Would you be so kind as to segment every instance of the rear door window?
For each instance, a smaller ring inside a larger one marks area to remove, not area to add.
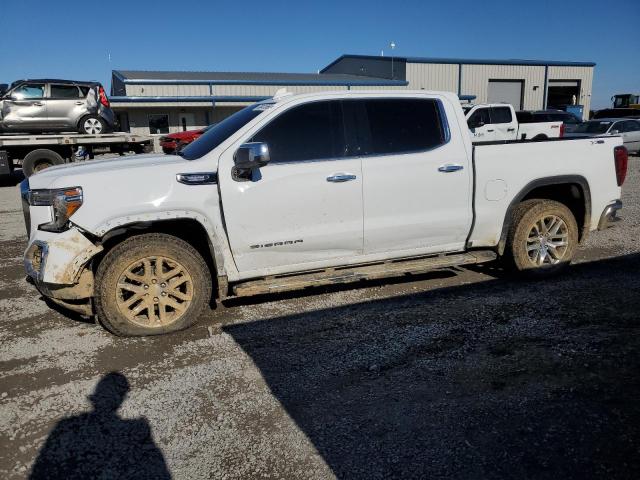
[[[359,138],[361,155],[379,155],[405,153],[423,151],[442,145],[446,141],[444,124],[440,114],[438,103],[435,99],[412,99],[397,98],[393,99],[368,99],[354,101],[364,105],[360,119],[368,128],[368,139]],[[345,105],[351,102],[346,100]]]
[[[50,87],[50,98],[56,99],[75,98],[80,98],[80,93],[78,87],[74,85],[58,85],[52,84]]]
[[[346,156],[346,145],[341,110],[339,101],[320,101],[294,107],[278,116],[252,137],[251,142],[264,142],[268,144],[271,161],[276,163],[340,158]]]
[[[492,124],[496,124],[511,123],[513,119],[511,109],[507,107],[491,107],[490,111],[491,121]]]

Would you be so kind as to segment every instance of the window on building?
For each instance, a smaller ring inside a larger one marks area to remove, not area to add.
[[[15,89],[11,94],[11,98],[15,100],[29,99],[38,98],[43,98],[44,94],[44,84],[23,84]]]
[[[511,109],[507,107],[492,107],[490,113],[491,119],[491,123],[493,124],[512,123],[512,118]]]
[[[267,142],[272,162],[285,162],[335,158],[345,156],[344,129],[342,125],[342,116],[339,102],[315,102],[292,108],[277,117],[251,139],[255,142]]]
[[[169,133],[169,114],[151,114],[148,116],[149,128],[150,134],[158,134]]]
[[[380,154],[403,153],[426,150],[445,143],[445,137],[443,125],[439,112],[437,100],[427,99],[422,100],[397,98],[399,99],[382,99],[364,100],[370,135],[370,145],[362,148],[364,154]]]
[[[80,94],[78,87],[74,85],[50,85],[50,97],[55,99],[56,98],[79,98]]]

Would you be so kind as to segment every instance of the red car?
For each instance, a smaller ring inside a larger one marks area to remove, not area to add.
[[[160,146],[165,154],[172,154],[176,153],[176,149],[180,149],[192,142],[198,138],[209,129],[215,125],[210,125],[202,129],[185,131],[169,134],[160,138]]]

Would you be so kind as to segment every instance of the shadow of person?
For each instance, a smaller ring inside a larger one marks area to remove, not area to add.
[[[90,412],[64,419],[58,422],[39,453],[31,472],[30,479],[39,479],[140,478],[167,479],[171,478],[162,453],[153,440],[150,426],[145,418],[133,419],[123,419],[116,413],[130,390],[129,383],[125,376],[118,372],[111,372],[102,378],[89,398],[94,408]]]

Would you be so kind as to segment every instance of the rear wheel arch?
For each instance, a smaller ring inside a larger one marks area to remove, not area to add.
[[[582,175],[567,175],[536,179],[525,186],[513,199],[507,209],[503,223],[498,248],[498,254],[503,256],[510,228],[514,218],[514,214],[518,205],[524,201],[532,199],[555,200],[567,206],[573,214],[578,225],[579,233],[579,241],[583,242],[586,238],[590,229],[591,217],[591,199],[589,183]]]

